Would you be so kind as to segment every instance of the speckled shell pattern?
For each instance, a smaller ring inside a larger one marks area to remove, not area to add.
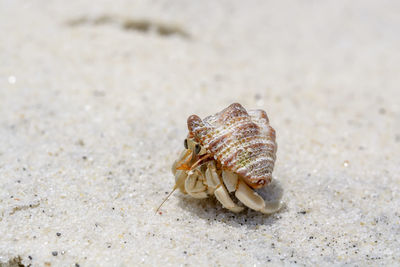
[[[253,188],[259,188],[266,185],[271,181],[276,155],[277,145],[275,141],[275,131],[269,124],[269,120],[265,111],[261,110],[252,110],[246,111],[244,107],[236,102],[223,110],[202,120],[197,115],[193,115],[188,118],[189,137],[193,138],[203,146],[210,153],[214,156],[214,159],[220,162],[223,168],[234,172],[242,176],[245,182]]]

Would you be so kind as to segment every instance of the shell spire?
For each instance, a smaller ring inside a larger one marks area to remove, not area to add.
[[[190,116],[187,121],[190,137],[194,137],[199,143],[221,163],[222,167],[241,175],[246,183],[253,188],[259,188],[270,183],[276,155],[277,145],[275,141],[275,131],[269,124],[268,116],[264,110],[247,110],[238,103],[234,103],[223,110],[202,120],[196,115]]]

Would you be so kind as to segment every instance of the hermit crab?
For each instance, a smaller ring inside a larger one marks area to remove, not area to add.
[[[255,191],[266,186],[271,182],[277,147],[275,140],[275,131],[269,124],[269,120],[265,111],[261,110],[252,110],[246,111],[242,105],[234,103],[221,111],[202,120],[196,115],[189,116],[187,123],[189,132],[184,142],[184,148],[179,157],[173,164],[172,171],[175,176],[175,185],[170,195],[178,188],[182,193],[187,194],[195,198],[206,198],[212,195],[226,208],[234,212],[241,212],[245,208],[232,199],[233,195],[244,205],[254,210],[267,214],[279,211],[282,202],[267,202]]]

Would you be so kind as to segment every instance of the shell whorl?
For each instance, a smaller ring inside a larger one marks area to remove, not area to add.
[[[277,146],[275,140],[275,130],[270,126],[266,112],[262,110],[250,110],[247,112],[239,103],[234,103],[223,110],[202,120],[198,116],[193,115],[188,118],[188,122],[189,136],[194,137],[200,144],[206,148],[207,152],[212,154],[221,164],[225,168],[239,174],[243,177],[247,184],[254,188],[259,188],[267,184],[271,181],[276,155]]]

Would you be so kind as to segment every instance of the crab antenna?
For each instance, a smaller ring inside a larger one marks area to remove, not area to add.
[[[197,161],[193,164],[192,165],[189,170],[192,170],[199,166],[203,165],[205,163],[211,159],[209,158],[213,156],[210,154],[208,154],[204,156]]]
[[[161,207],[168,199],[177,188],[176,184],[173,189],[168,195],[162,202],[158,207],[155,212],[156,213],[158,212]]]
[[[177,180],[172,190],[168,195],[162,202],[156,210],[155,213],[157,213],[161,207],[168,199],[173,193],[177,188],[181,186],[185,180],[186,178],[186,176],[182,176],[178,181]]]

